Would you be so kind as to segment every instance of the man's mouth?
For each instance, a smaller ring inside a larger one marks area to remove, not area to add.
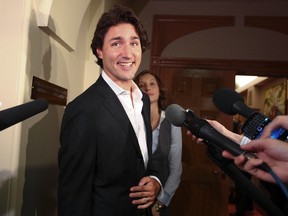
[[[122,66],[130,66],[134,63],[132,62],[119,62],[118,64]]]

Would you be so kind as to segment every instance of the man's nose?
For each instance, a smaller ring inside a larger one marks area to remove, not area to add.
[[[123,57],[130,58],[131,57],[133,52],[132,48],[128,45],[125,45],[122,50],[122,53]]]

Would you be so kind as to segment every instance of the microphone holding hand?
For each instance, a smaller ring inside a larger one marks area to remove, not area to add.
[[[250,140],[257,139],[261,136],[266,125],[268,125],[271,121],[269,118],[245,105],[243,98],[240,94],[235,91],[231,89],[226,88],[222,88],[215,92],[213,96],[213,101],[216,107],[222,112],[226,114],[231,115],[239,114],[248,119],[244,123],[241,129],[245,137],[249,138]],[[288,131],[282,127],[274,129],[271,133],[270,137],[281,140],[286,140],[288,135]],[[222,99],[225,98],[225,100]]]
[[[199,138],[202,138],[204,143],[207,144],[215,145],[221,149],[227,151],[234,156],[243,155],[246,159],[257,158],[256,153],[248,152],[240,148],[240,145],[230,139],[222,134],[209,124],[209,122],[204,119],[198,117],[193,111],[189,109],[185,110],[180,106],[176,104],[172,104],[167,107],[165,113],[166,118],[170,121],[170,123],[174,125],[179,127],[184,126],[194,135]],[[271,168],[264,163],[260,163],[262,164],[258,164],[258,169],[259,168],[266,172],[270,172]]]
[[[191,110],[185,110],[180,106],[176,104],[173,104],[168,106],[165,112],[165,116],[172,124],[179,127],[184,126],[194,135],[199,138],[202,138],[206,144],[212,144],[216,145],[222,149],[222,150],[226,150],[235,156],[243,155],[247,158],[254,158],[257,156],[253,153],[247,152],[241,149],[239,145],[227,137],[222,134],[209,124],[209,122],[204,119],[200,118]],[[265,170],[269,169],[264,163],[262,167]]]

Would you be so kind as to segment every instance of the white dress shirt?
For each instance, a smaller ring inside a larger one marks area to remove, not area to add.
[[[133,84],[131,90],[131,92],[126,91],[111,80],[103,70],[102,72],[102,76],[103,78],[108,84],[115,93],[119,99],[122,105],[125,110],[132,125],[136,134],[143,158],[145,166],[146,167],[147,167],[148,159],[148,153],[146,135],[146,130],[142,114],[143,103],[142,98],[143,96],[141,91],[133,81]]]

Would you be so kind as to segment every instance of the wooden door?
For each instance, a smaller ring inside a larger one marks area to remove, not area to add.
[[[230,179],[224,173],[206,154],[207,147],[193,142],[191,137],[186,134],[186,129],[182,127],[183,139],[183,172],[180,185],[170,205],[170,216],[227,216]],[[159,75],[168,90],[169,102],[178,104],[185,109],[190,108],[199,116],[205,118],[215,119],[224,124],[227,128],[231,129],[232,125],[232,118],[224,114],[220,113],[214,105],[212,99],[213,93],[217,89],[224,86],[234,88],[235,73],[231,71],[219,71],[196,69],[161,67],[159,71]]]

